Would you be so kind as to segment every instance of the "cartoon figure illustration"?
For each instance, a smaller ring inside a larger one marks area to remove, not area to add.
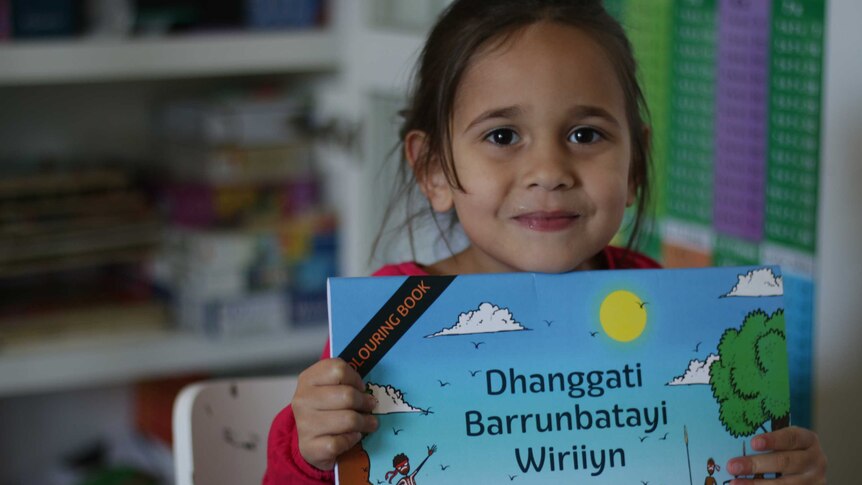
[[[388,482],[391,483],[393,478],[400,473],[403,477],[398,481],[396,485],[416,485],[415,477],[428,459],[437,449],[436,445],[433,445],[427,448],[428,454],[410,475],[410,466],[409,459],[405,454],[401,453],[397,455],[393,458],[393,465],[394,469],[386,473],[385,477]]]
[[[716,471],[720,471],[720,466],[716,464],[714,460],[710,457],[707,461],[707,469],[708,475],[705,480],[704,485],[717,485],[717,482],[713,475]]]

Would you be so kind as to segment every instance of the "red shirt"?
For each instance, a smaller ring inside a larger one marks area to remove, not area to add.
[[[263,485],[279,485],[283,484],[300,485],[334,484],[334,473],[330,471],[322,471],[307,463],[300,454],[295,420],[291,406],[287,405],[274,419],[269,434],[267,452],[267,468],[263,481]],[[658,263],[647,256],[620,248],[609,246],[604,249],[607,269],[653,269],[661,267]],[[383,266],[372,275],[376,276],[422,276],[430,274],[423,267],[414,262]],[[330,357],[328,341],[320,358],[325,359]]]

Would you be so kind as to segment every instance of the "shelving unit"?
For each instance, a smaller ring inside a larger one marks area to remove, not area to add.
[[[338,65],[338,51],[334,35],[328,30],[302,32],[214,34],[170,38],[117,40],[94,39],[0,43],[0,86],[15,86],[54,83],[170,79],[201,76],[320,72],[334,71]]]
[[[139,81],[157,83],[169,90],[172,80],[264,76],[331,75],[338,72],[341,60],[338,42],[332,28],[321,29],[264,33],[243,32],[157,38],[121,39],[88,38],[41,41],[0,42],[0,90],[9,89],[18,92],[55,86],[77,85],[78,92],[97,93],[110,83],[114,93],[138,89]],[[102,323],[95,329],[59,335],[47,330],[44,339],[0,347],[0,398],[12,397],[128,383],[136,380],[191,373],[229,372],[278,365],[304,365],[318,357],[326,339],[325,324],[277,334],[218,340],[176,329],[163,315],[147,314],[140,323],[118,329]],[[142,320],[135,310],[118,308],[107,317],[100,315],[99,322]],[[82,315],[62,315],[51,318],[75,323],[87,318],[85,311]],[[141,103],[122,109],[139,111],[150,107]],[[64,109],[48,105],[32,107],[36,110]],[[29,116],[25,112],[6,116]],[[110,105],[110,96],[100,102]]]
[[[324,324],[313,327],[276,334],[217,340],[178,330],[156,329],[131,331],[95,339],[91,336],[85,340],[48,341],[36,346],[0,353],[0,397],[43,392],[50,392],[118,384],[174,374],[206,373],[289,363],[311,362],[319,356],[326,339],[327,328]]]
[[[419,46],[421,31],[410,35],[383,22],[380,26],[381,42],[368,42],[366,32],[369,6],[395,14],[396,4],[378,1],[330,0],[328,24],[323,30],[217,33],[156,38],[111,39],[97,38],[0,42],[0,131],[0,158],[27,159],[30,154],[72,161],[114,157],[132,164],[152,159],[154,141],[150,135],[152,110],[160,101],[214,92],[230,92],[261,80],[270,86],[280,83],[317,97],[321,115],[365,124],[365,97],[393,84],[376,80],[394,78],[393,71],[409,64],[406,59]],[[127,432],[134,422],[136,381],[197,374],[253,374],[303,368],[318,358],[328,335],[325,324],[280,333],[218,340],[181,330],[157,310],[142,317],[133,310],[120,308],[98,320],[85,318],[84,331],[54,332],[80,321],[81,316],[59,315],[60,326],[45,326],[44,331],[16,334],[14,341],[0,342],[0,422],[4,430],[0,445],[4,466],[0,468],[0,483],[30,481],[33,473],[104,436]],[[346,274],[359,274],[370,225],[367,220],[370,169],[353,158],[363,155],[338,151],[338,174],[330,179],[342,222],[340,248]],[[447,0],[415,0],[397,0],[397,11],[412,19],[414,10],[432,12]],[[334,170],[332,160],[327,160],[325,170]]]

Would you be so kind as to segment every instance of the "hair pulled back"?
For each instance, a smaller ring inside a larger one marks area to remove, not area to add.
[[[552,22],[576,28],[591,36],[604,50],[614,69],[623,93],[631,147],[631,174],[638,189],[636,212],[628,245],[632,247],[640,230],[649,198],[649,141],[644,116],[648,112],[643,94],[636,77],[636,63],[631,45],[621,25],[603,8],[601,0],[456,0],[442,13],[429,35],[417,64],[407,106],[401,113],[403,120],[400,130],[401,161],[398,180],[400,184],[384,220],[385,225],[394,206],[406,198],[407,207],[413,207],[411,202],[416,193],[416,178],[423,178],[440,168],[452,188],[463,189],[454,165],[451,143],[451,121],[458,87],[474,56],[492,42],[502,42],[525,27],[540,22]],[[415,162],[411,170],[404,156],[403,143],[407,134],[414,130],[425,132],[427,147]],[[425,208],[420,212],[408,213],[404,223],[412,249],[413,245],[413,221],[431,208]],[[430,211],[439,229],[444,232],[435,214]]]

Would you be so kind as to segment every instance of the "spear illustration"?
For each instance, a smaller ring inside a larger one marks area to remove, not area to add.
[[[686,449],[688,464],[690,480],[690,485],[693,485],[692,472],[691,467],[689,447],[689,441],[687,429],[687,426],[684,425],[684,442],[685,440]]]
[[[742,444],[742,456],[746,456],[746,446],[744,441]],[[722,481],[722,485],[726,485],[730,483],[733,480],[731,479],[732,480],[727,480],[723,482]]]

